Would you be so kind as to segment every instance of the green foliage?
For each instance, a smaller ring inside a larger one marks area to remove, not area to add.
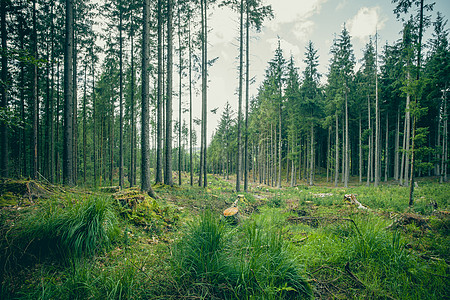
[[[63,203],[59,203],[57,199],[52,199],[42,204],[42,207],[30,213],[17,222],[12,233],[22,251],[26,254],[31,255],[44,256],[47,254],[54,255],[59,258],[68,259],[78,258],[84,256],[91,256],[100,250],[108,248],[117,237],[119,233],[117,219],[110,198],[98,196],[90,196],[83,198],[69,196]]]
[[[173,266],[177,281],[189,293],[199,293],[207,297],[246,299],[254,297],[266,299],[302,299],[311,297],[311,288],[305,279],[303,270],[298,264],[290,246],[283,238],[279,227],[276,226],[278,214],[270,214],[265,218],[259,218],[248,220],[236,231],[232,231],[225,222],[214,216],[211,212],[207,211],[196,221],[190,223],[185,234],[174,249]]]
[[[178,282],[188,290],[195,289],[193,290],[205,295],[223,295],[225,292],[224,288],[229,280],[226,275],[228,266],[227,259],[227,254],[230,244],[230,230],[227,226],[226,222],[223,222],[209,211],[205,211],[200,218],[188,224],[185,234],[179,242],[174,246],[173,267]]]

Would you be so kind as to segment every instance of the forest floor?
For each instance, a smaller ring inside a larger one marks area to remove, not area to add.
[[[96,189],[78,187],[69,189],[40,182],[3,180],[0,184],[0,299],[249,299],[292,299],[313,297],[319,299],[450,299],[450,183],[438,184],[437,178],[419,178],[413,207],[408,206],[409,188],[398,186],[394,181],[382,182],[379,187],[367,186],[353,177],[349,188],[337,187],[320,177],[312,187],[301,182],[293,188],[284,182],[282,189],[250,181],[248,192],[236,193],[234,179],[225,180],[221,175],[208,175],[208,188],[190,187],[185,174],[182,186],[157,185],[153,187],[160,199],[152,199],[135,188],[109,193]],[[205,210],[221,224],[224,210],[233,205],[239,195],[244,195],[238,203],[239,219],[237,224],[227,225],[226,234],[217,238],[226,241],[214,253],[203,248],[202,240],[196,249],[186,249],[194,229],[205,221]],[[280,271],[278,265],[289,261],[289,272],[280,273],[278,281],[265,274],[267,260],[273,261],[270,242],[261,246],[261,252],[256,252],[246,239],[256,239],[257,231],[251,231],[251,223],[263,232],[276,231],[280,239],[279,257],[287,258],[275,263],[274,270]],[[190,254],[194,257],[220,256],[228,264],[213,276],[210,269],[203,273],[190,264],[188,269],[176,260]],[[231,281],[242,262],[251,266],[252,258],[244,253],[263,258],[259,270],[256,262],[243,280]],[[304,279],[305,290],[302,295],[292,277],[295,272]],[[367,209],[361,209],[347,200],[351,194]],[[240,252],[246,257],[239,262]]]

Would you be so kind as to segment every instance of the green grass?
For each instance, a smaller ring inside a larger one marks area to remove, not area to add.
[[[436,201],[441,212],[449,209],[450,184],[440,185],[427,180],[420,181],[415,191],[415,205],[408,208],[408,188],[383,183],[379,188],[356,184],[348,188],[320,185],[278,189],[264,186],[251,186],[239,206],[241,221],[233,227],[222,219],[221,213],[238,198],[232,182],[208,175],[208,189],[185,185],[178,187],[159,186],[155,188],[161,199],[141,203],[134,208],[117,206],[111,195],[87,194],[85,189],[72,195],[55,195],[49,199],[40,199],[35,205],[18,210],[9,208],[0,210],[0,229],[1,299],[178,299],[182,298],[219,299],[307,299],[312,297],[320,299],[445,299],[450,293],[450,252],[449,219],[433,212],[430,201]],[[426,225],[401,224],[393,229],[388,227],[393,221],[392,216],[401,216],[410,214],[426,220]],[[343,203],[344,194],[355,193],[357,199],[372,210],[362,211]],[[311,218],[302,222],[302,217]]]
[[[207,298],[211,297],[237,299],[249,299],[253,297],[265,299],[305,299],[310,298],[312,293],[310,286],[305,279],[303,268],[298,264],[290,246],[283,238],[281,232],[273,218],[275,215],[266,219],[259,218],[248,220],[239,229],[233,229],[222,219],[208,211],[197,220],[191,223],[174,250],[173,264],[178,284],[182,286],[186,294],[200,294]]]

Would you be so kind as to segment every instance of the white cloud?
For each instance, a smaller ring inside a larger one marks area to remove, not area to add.
[[[285,24],[294,23],[298,24],[306,21],[312,16],[320,11],[322,4],[328,0],[290,0],[292,1],[284,0],[268,0],[266,4],[271,4],[274,12],[275,17],[270,21],[267,24],[268,27],[275,31],[279,29],[281,24]]]
[[[362,7],[354,17],[347,21],[347,26],[350,33],[352,37],[359,39],[364,42],[367,41],[369,36],[375,35],[377,28],[380,29],[384,28],[385,23],[386,19],[381,17],[380,12],[381,11],[380,7],[376,6],[371,8],[366,7]]]
[[[239,33],[238,31],[239,27],[238,20],[238,14],[228,8],[219,8],[214,11],[210,18],[208,22],[208,27],[213,29],[208,37],[209,43],[216,45],[223,43],[228,44],[233,42],[237,38]]]
[[[346,5],[347,7],[348,1],[349,0],[344,0],[342,1],[337,5],[336,10],[340,10],[344,8]]]
[[[296,23],[293,27],[293,35],[295,35],[298,40],[304,40],[308,39],[311,35],[313,31],[315,26],[314,22],[310,20],[305,20],[307,21]]]
[[[283,55],[285,59],[289,58],[291,54],[294,56],[298,56],[301,52],[299,46],[293,44],[281,38],[280,39],[280,45],[284,55]],[[277,38],[267,39],[267,43],[269,43],[271,48],[272,53],[274,53],[278,46],[278,40]],[[269,58],[272,59],[272,58],[273,57]]]

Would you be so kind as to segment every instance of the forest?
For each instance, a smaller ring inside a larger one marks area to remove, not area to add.
[[[393,0],[392,16],[402,27],[394,42],[382,42],[377,33],[369,38],[359,58],[355,54],[353,39],[346,23],[336,29],[325,74],[320,72],[318,49],[313,38],[303,50],[301,62],[284,52],[279,36],[256,93],[251,93],[255,80],[251,64],[254,39],[278,13],[264,0],[99,0],[1,0],[0,203],[0,299],[19,299],[245,299],[362,298],[375,299],[442,299],[450,294],[450,212],[448,105],[450,86],[450,53],[447,19],[430,0]],[[213,28],[209,21],[221,9],[232,10],[236,27],[236,80],[226,87],[235,90],[235,97],[223,107],[216,107],[210,72],[219,58],[209,53]],[[209,137],[209,119],[218,112],[221,118]],[[200,117],[193,112],[197,106],[201,111]]]

